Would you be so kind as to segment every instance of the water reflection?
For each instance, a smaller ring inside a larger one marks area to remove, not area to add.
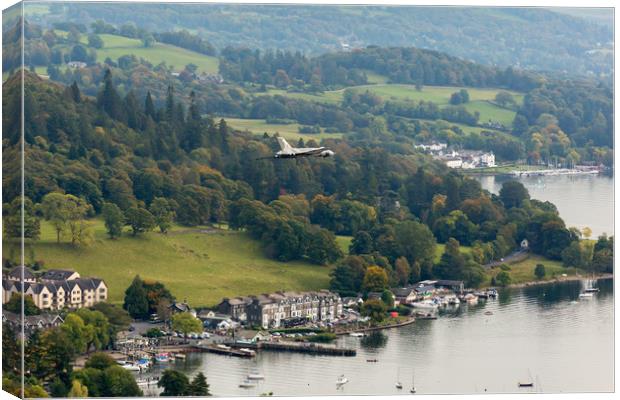
[[[338,338],[337,345],[357,348],[357,357],[314,356],[294,353],[260,352],[254,361],[209,354],[189,355],[185,362],[172,364],[192,375],[200,370],[206,374],[213,393],[218,396],[255,395],[270,391],[279,396],[293,395],[373,394],[377,395],[404,394],[410,384],[414,367],[416,387],[419,394],[464,393],[507,393],[525,391],[517,386],[518,381],[527,378],[529,370],[537,383],[533,391],[557,392],[578,391],[613,391],[613,280],[600,280],[595,283],[601,291],[589,300],[579,299],[579,294],[586,283],[574,281],[511,289],[500,289],[500,299],[486,301],[474,306],[463,305],[442,312],[438,320],[420,320],[404,327],[371,333],[363,339],[346,336]],[[259,370],[267,378],[257,387],[249,390],[237,387],[251,368]],[[335,380],[343,373],[350,382],[336,391]],[[405,388],[399,393],[394,384],[399,374]],[[589,368],[576,368],[587,360]],[[451,373],[459,366],[457,373]]]
[[[366,336],[361,339],[361,346],[367,349],[376,349],[384,347],[387,343],[388,337],[380,331],[370,331]]]

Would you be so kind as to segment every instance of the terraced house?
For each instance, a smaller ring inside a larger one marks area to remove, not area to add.
[[[37,278],[35,274],[28,268],[16,267],[5,276],[2,283],[3,293],[2,299],[3,304],[9,301],[13,293],[18,293],[22,291],[21,277],[23,268],[24,282],[23,289],[25,294],[31,296],[36,306],[41,309],[53,310],[65,308],[74,308],[89,307],[108,298],[108,288],[104,281],[97,278],[82,278],[76,271],[53,269],[47,271]]]
[[[247,320],[250,325],[262,326],[264,328],[276,328],[289,325],[289,323],[302,322],[329,322],[334,320],[342,314],[342,300],[338,295],[326,290],[322,290],[317,292],[277,292],[272,294],[256,296],[246,308]]]

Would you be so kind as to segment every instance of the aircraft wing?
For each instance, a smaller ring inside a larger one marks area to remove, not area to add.
[[[294,153],[297,155],[312,155],[317,154],[325,150],[325,147],[321,147],[317,148],[293,148]]]

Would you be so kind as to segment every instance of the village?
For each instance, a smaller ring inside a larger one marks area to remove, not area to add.
[[[361,338],[373,331],[398,327],[413,323],[418,319],[438,319],[439,310],[458,307],[463,303],[471,305],[497,296],[497,290],[475,291],[465,289],[463,281],[449,280],[424,280],[412,285],[350,297],[342,297],[327,290],[301,292],[283,291],[267,294],[226,298],[213,308],[195,309],[184,301],[171,303],[164,314],[152,314],[149,320],[134,320],[126,330],[118,332],[111,348],[105,351],[122,367],[137,374],[137,385],[149,387],[156,385],[158,377],[148,373],[154,365],[161,367],[186,358],[186,353],[207,352],[226,356],[253,358],[259,351],[280,351],[351,357],[356,356],[356,348],[333,343],[337,337],[345,335]],[[24,335],[29,336],[38,330],[48,329],[61,325],[68,310],[86,308],[107,300],[108,288],[103,280],[96,278],[83,278],[76,271],[55,269],[36,274],[28,268],[16,267],[3,276],[3,304],[7,304],[14,295],[21,292],[20,278],[24,277],[24,292],[42,312],[38,315],[27,315],[24,319]],[[175,329],[172,322],[180,314],[200,322],[191,331]],[[3,309],[3,322],[18,331],[21,320],[19,314]],[[366,311],[369,304],[384,304],[389,305],[376,313]],[[89,356],[83,355],[75,361],[75,368],[83,367]]]

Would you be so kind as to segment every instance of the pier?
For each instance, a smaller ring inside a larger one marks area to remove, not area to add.
[[[204,345],[199,345],[197,344],[193,346],[201,351],[230,356],[233,356],[245,358],[253,358],[256,354],[255,352],[251,352],[243,351],[237,348],[234,348],[230,346],[225,347],[221,347],[217,345],[212,344]],[[251,348],[251,346],[242,346],[245,348]]]
[[[257,350],[291,352],[308,353],[321,355],[342,356],[356,356],[356,350],[351,348],[342,348],[329,345],[322,345],[314,343],[298,342],[290,342],[259,342],[250,345],[246,344],[233,343],[229,343],[229,346],[234,347],[242,347]]]

